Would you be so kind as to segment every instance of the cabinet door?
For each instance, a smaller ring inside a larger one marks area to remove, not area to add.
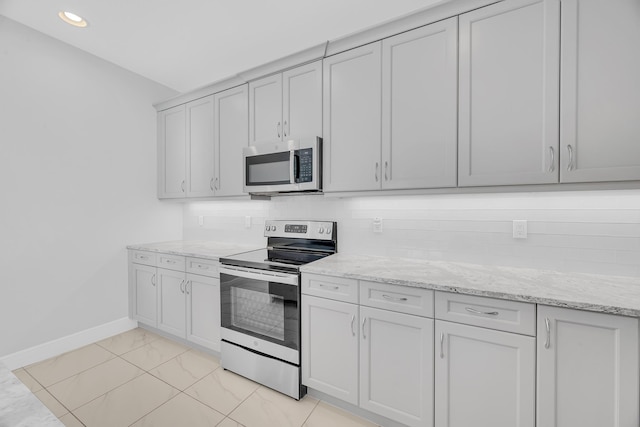
[[[284,72],[282,76],[283,92],[283,137],[297,139],[304,137],[322,136],[322,60]]]
[[[311,296],[302,295],[302,384],[355,405],[358,403],[358,305],[330,300]]]
[[[360,407],[410,426],[424,427],[433,425],[433,323],[432,319],[366,307],[360,307],[360,314],[362,329],[360,337]]]
[[[185,322],[186,318],[185,307],[185,289],[186,281],[184,272],[162,269],[159,268],[157,272],[158,278],[158,328],[177,336],[185,338]]]
[[[187,189],[186,193],[187,197],[205,197],[214,195],[214,100],[212,95],[186,104],[187,124]]]
[[[459,19],[460,32],[459,105],[459,186],[535,184],[558,182],[559,112],[559,0],[508,0],[461,15]]]
[[[217,196],[234,196],[243,194],[243,181],[242,152],[243,148],[248,146],[248,85],[243,85],[214,95],[215,108],[214,137],[216,153],[216,177],[214,181],[215,192]]]
[[[195,343],[216,351],[220,351],[220,279],[192,274],[187,274],[187,283],[186,287],[187,303],[187,339]]]
[[[282,140],[282,74],[275,74],[249,83],[249,118],[250,144],[271,141]]]
[[[178,106],[158,113],[158,198],[185,198],[186,184],[186,109],[184,105]]]
[[[383,129],[382,147],[383,169],[382,188],[399,189],[442,187],[455,187],[457,182],[457,54],[458,38],[457,17],[446,20],[384,40],[382,53],[383,73],[382,123]]]
[[[144,265],[136,264],[131,263],[130,266],[131,271],[130,276],[132,282],[133,312],[133,318],[138,321],[154,327],[157,325],[157,305],[156,268]]]
[[[640,180],[640,85],[637,80],[640,73],[640,3],[636,0],[613,0],[604,2],[596,0],[562,0],[561,89],[561,182]]]
[[[381,85],[381,43],[377,42],[326,58],[323,65],[323,122],[324,150],[323,185],[325,191],[354,191],[379,189],[381,185]]]
[[[638,409],[639,404],[638,355],[638,319],[626,317],[538,305],[538,336],[537,353],[538,357],[537,410],[538,425],[546,427],[628,427],[640,425]]]
[[[435,332],[437,342],[435,356],[435,427],[535,427],[535,338],[514,334],[442,321],[436,321]]]

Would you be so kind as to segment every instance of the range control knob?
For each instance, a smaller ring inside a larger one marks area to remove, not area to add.
[[[324,232],[324,228],[322,227],[320,227],[318,231],[320,233],[318,234],[323,234]]]
[[[268,231],[266,232],[270,231],[270,226],[266,225],[268,226],[265,226],[265,231]]]
[[[271,230],[274,231],[276,231],[277,227],[275,226],[271,226]]]
[[[327,235],[330,235],[332,231],[330,227],[327,227],[325,230]]]

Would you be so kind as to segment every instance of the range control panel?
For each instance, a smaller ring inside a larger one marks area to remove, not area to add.
[[[289,237],[311,239],[331,240],[335,231],[336,223],[329,221],[300,221],[278,220],[266,220],[264,237]]]

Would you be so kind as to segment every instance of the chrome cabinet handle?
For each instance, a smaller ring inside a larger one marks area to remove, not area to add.
[[[156,286],[156,280],[155,282],[156,274],[153,274],[151,280],[152,285],[155,286]]]
[[[567,149],[569,154],[569,161],[567,167],[567,171],[571,171],[572,170],[574,165],[573,164],[574,160],[573,159],[573,148],[571,145],[567,145]]]
[[[138,258],[144,260],[148,259],[148,257],[143,255],[138,255]]]
[[[173,264],[177,263],[173,260],[168,259],[164,261],[168,264]]]
[[[485,312],[477,310],[474,309],[470,307],[466,307],[465,310],[471,313],[475,314],[486,315],[495,316],[499,315],[499,312],[495,311],[489,312]]]
[[[385,161],[385,181],[386,181],[390,180],[388,178],[388,161]]]
[[[181,184],[181,188],[182,192],[185,192],[185,181],[183,180]]]
[[[352,315],[351,322],[351,327],[352,335],[354,336],[356,335],[356,331],[354,329],[355,319],[355,315]]]
[[[185,290],[187,295],[189,295],[192,287],[192,281],[187,281],[186,285],[185,286]]]
[[[205,266],[201,264],[197,264],[196,267],[200,269],[204,269],[207,270],[208,268],[208,266]]]
[[[321,283],[320,282],[319,286],[325,288],[336,290],[340,289],[339,288],[339,286],[332,286]]]
[[[549,318],[545,318],[546,338],[544,346],[546,350],[550,348],[550,338],[551,340],[550,333],[550,323]]]
[[[375,164],[375,181],[378,182],[379,180],[378,174],[379,164],[377,161]]]
[[[287,135],[287,120],[284,121],[283,132],[285,138]]]
[[[214,187],[217,191],[219,188],[219,184],[218,186],[219,180],[218,176],[217,178],[216,176],[214,184]]]
[[[210,188],[213,192],[214,188],[214,178],[211,178],[210,183]]]
[[[363,339],[366,339],[365,329],[366,319],[368,318],[364,317],[362,321],[362,333]]]
[[[444,358],[444,333],[441,332],[440,337],[440,357],[441,359]]]
[[[388,300],[401,302],[406,301],[409,299],[405,297],[396,297],[390,296],[386,294],[383,294],[382,297]]]
[[[279,139],[281,136],[280,128],[281,124],[280,122],[277,122],[277,135]]]
[[[549,148],[550,154],[550,164],[548,170],[549,172],[553,172],[555,168],[555,156],[554,149],[551,145]]]
[[[185,293],[185,287],[184,289],[185,282],[186,281],[182,280],[180,285],[180,289],[183,294]]]

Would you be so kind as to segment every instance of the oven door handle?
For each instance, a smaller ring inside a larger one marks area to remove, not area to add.
[[[239,267],[220,266],[219,270],[220,274],[226,274],[232,276],[241,277],[256,280],[267,281],[298,286],[298,276],[289,274],[269,272],[253,269],[247,269]]]

